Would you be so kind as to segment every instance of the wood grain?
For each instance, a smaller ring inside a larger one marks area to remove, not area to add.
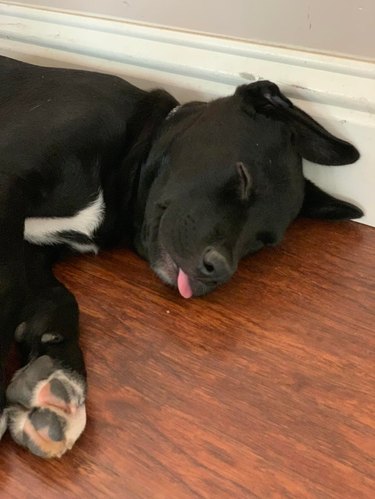
[[[151,274],[146,263],[127,250],[118,250],[95,257],[77,258],[58,266],[57,274],[77,296],[81,309],[82,340],[89,371],[88,427],[75,448],[61,460],[43,461],[18,448],[6,434],[0,445],[0,496],[5,498],[62,498],[69,497],[174,498],[371,498],[375,497],[375,379],[374,364],[375,296],[375,230],[355,223],[336,224],[301,220],[292,227],[281,247],[265,250],[243,262],[232,281],[207,297],[185,301]]]

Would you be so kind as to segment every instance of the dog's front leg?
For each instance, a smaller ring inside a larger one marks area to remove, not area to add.
[[[26,291],[26,281],[24,259],[23,234],[25,213],[24,194],[21,184],[16,178],[0,175],[0,440],[6,428],[5,399],[5,383],[4,366],[17,322],[18,315],[23,305]]]
[[[84,361],[78,342],[78,306],[74,297],[54,276],[51,269],[51,249],[32,246],[26,243],[25,248],[26,272],[29,291],[14,335],[23,355],[25,366],[16,373],[7,390],[8,407],[7,411],[10,431],[15,441],[26,447],[33,453],[42,457],[59,457],[71,448],[81,434],[86,424],[85,400],[86,386],[86,377]]]

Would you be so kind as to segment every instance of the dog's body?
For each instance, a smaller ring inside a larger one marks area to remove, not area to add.
[[[7,418],[13,438],[39,456],[60,456],[73,445],[85,426],[85,366],[78,342],[78,309],[75,299],[52,274],[51,265],[69,249],[80,252],[93,251],[119,244],[132,244],[165,282],[177,286],[183,297],[207,293],[232,276],[240,258],[268,244],[277,244],[289,224],[300,214],[330,218],[355,218],[363,214],[355,206],[332,198],[303,178],[302,157],[324,164],[344,164],[354,162],[359,155],[353,146],[332,136],[282,95],[276,86],[268,82],[239,87],[234,95],[208,103],[194,102],[180,106],[172,96],[163,91],[145,92],[116,77],[88,72],[36,67],[5,58],[0,58],[0,300],[0,362],[3,363],[14,334],[24,356],[26,367],[19,371],[6,391],[8,408],[0,421],[0,437]],[[0,413],[5,406],[3,374],[0,374]]]

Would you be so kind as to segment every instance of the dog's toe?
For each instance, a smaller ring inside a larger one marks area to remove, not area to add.
[[[62,368],[56,361],[47,356],[41,356],[16,373],[7,390],[7,397],[9,405],[7,410],[9,430],[14,440],[27,448],[33,453],[44,458],[59,457],[72,447],[84,429],[86,422],[86,414],[84,402],[85,396],[85,381],[78,374]]]

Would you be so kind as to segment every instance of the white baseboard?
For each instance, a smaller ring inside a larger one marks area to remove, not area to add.
[[[375,63],[268,46],[243,41],[185,32],[75,14],[38,9],[0,2],[0,53],[29,62],[57,66],[86,68],[119,75],[144,88],[159,86],[167,89],[182,101],[192,99],[206,99],[232,93],[235,86],[260,79],[269,79],[280,85],[283,91],[300,106],[319,120],[331,131],[356,145],[361,153],[361,158],[355,165],[342,167],[326,167],[306,164],[306,175],[332,193],[359,204],[366,212],[364,223],[375,226]]]

